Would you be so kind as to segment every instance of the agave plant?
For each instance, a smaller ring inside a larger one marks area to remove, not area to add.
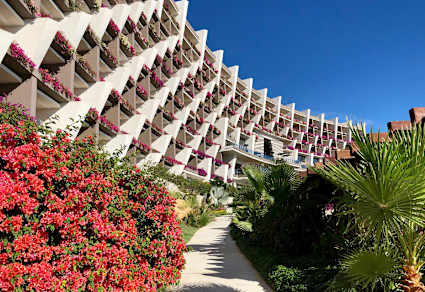
[[[382,142],[375,142],[359,127],[350,127],[359,150],[360,161],[358,165],[354,166],[347,162],[341,161],[337,164],[329,163],[322,167],[313,168],[317,173],[337,186],[346,191],[347,199],[341,202],[345,215],[351,215],[353,219],[353,226],[359,230],[365,231],[365,235],[373,238],[372,246],[361,248],[344,257],[341,262],[342,271],[351,281],[373,289],[379,283],[385,283],[388,277],[398,283],[398,287],[406,291],[425,291],[425,287],[421,280],[422,276],[421,269],[425,262],[422,253],[425,243],[423,230],[425,225],[425,132],[423,127],[419,125],[409,130],[393,133]]]

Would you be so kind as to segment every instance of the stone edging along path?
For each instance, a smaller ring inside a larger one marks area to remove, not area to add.
[[[225,216],[217,217],[215,221],[202,228],[197,231],[188,244],[193,248],[193,251],[185,255],[186,261],[186,268],[182,274],[182,279],[179,286],[168,289],[169,292],[186,291],[213,292],[250,292],[273,291],[260,276],[250,263],[240,251],[231,237],[229,233],[229,225],[232,218],[229,214]]]

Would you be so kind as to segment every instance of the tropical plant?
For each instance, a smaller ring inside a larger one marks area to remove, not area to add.
[[[251,165],[245,166],[243,170],[245,174],[250,182],[252,189],[246,192],[238,205],[236,216],[233,223],[242,230],[246,230],[257,229],[266,239],[271,241],[276,231],[277,225],[275,220],[276,216],[281,209],[283,205],[288,206],[294,205],[291,202],[296,199],[297,194],[300,192],[303,181],[298,176],[294,168],[282,161],[273,166],[266,168],[256,165]],[[253,224],[252,228],[249,224]]]
[[[422,276],[421,269],[425,262],[423,254],[424,249],[425,207],[425,130],[420,124],[406,131],[394,132],[382,142],[375,142],[361,127],[353,126],[351,128],[355,142],[359,150],[360,162],[355,166],[340,160],[338,164],[328,163],[323,167],[313,168],[317,173],[345,191],[345,195],[340,202],[340,214],[352,216],[352,224],[358,232],[362,232],[374,240],[370,245],[361,247],[345,256],[341,261],[342,272],[351,282],[360,284],[365,288],[369,286],[374,289],[377,284],[387,289],[391,288],[388,280],[396,281],[400,279],[398,286],[406,291],[425,291],[425,287],[421,280]],[[377,141],[380,141],[379,132]]]
[[[48,128],[38,127],[33,118],[27,115],[21,105],[11,105],[0,99],[0,286],[2,291],[85,291],[104,290],[127,291],[158,291],[178,281],[185,263],[183,253],[186,249],[175,212],[175,199],[169,195],[160,181],[115,155],[107,154],[93,138],[72,140],[66,131],[49,132]]]
[[[222,206],[229,205],[231,199],[230,198],[228,193],[226,192],[224,187],[219,187],[215,186],[213,187],[212,187],[209,193],[204,195],[205,200],[207,204],[215,206]]]

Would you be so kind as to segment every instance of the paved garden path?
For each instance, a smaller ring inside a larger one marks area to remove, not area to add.
[[[217,217],[215,221],[202,228],[197,231],[189,242],[189,244],[193,249],[193,251],[185,255],[187,261],[186,268],[183,272],[180,286],[172,288],[168,291],[173,291],[226,292],[231,292],[238,291],[243,292],[272,291],[240,251],[231,237],[229,233],[229,225],[231,221],[231,216],[225,216]]]

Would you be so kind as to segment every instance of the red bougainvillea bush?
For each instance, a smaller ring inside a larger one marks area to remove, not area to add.
[[[24,119],[13,125],[4,123],[5,119],[0,118],[0,192],[0,291],[156,291],[178,281],[184,265],[183,253],[186,249],[174,209],[175,201],[153,178],[136,168],[102,152],[93,140],[71,141],[66,133],[59,131],[48,139],[31,130],[37,129],[33,121]]]

